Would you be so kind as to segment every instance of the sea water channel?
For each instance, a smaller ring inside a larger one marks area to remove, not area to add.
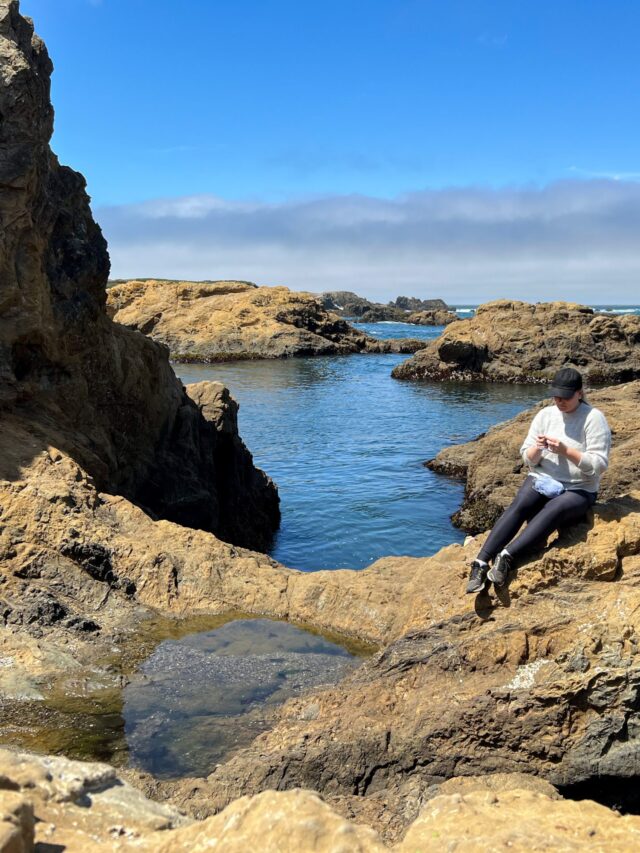
[[[430,555],[446,544],[463,539],[463,534],[452,526],[449,518],[461,502],[463,485],[432,473],[422,464],[446,445],[468,440],[541,398],[541,386],[466,385],[402,382],[391,379],[391,369],[407,355],[356,355],[198,365],[174,365],[184,383],[213,379],[225,383],[240,405],[239,429],[256,462],[277,482],[281,496],[282,525],[274,540],[270,555],[288,566],[307,571],[342,567],[361,569],[383,555]],[[122,714],[128,762],[159,777],[205,775],[233,750],[248,743],[265,728],[276,705],[306,689],[336,681],[357,663],[366,650],[289,625],[268,620],[243,618],[203,631],[163,640],[130,678],[123,692]],[[442,329],[391,324],[361,324],[363,331],[381,337],[436,337]]]

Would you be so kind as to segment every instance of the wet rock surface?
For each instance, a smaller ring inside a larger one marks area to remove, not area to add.
[[[531,304],[506,300],[500,300],[479,306],[473,318],[450,324],[440,337],[414,357],[395,367],[392,375],[399,379],[467,382],[480,381],[529,383],[549,381],[559,368],[570,364],[580,370],[589,382],[604,384],[624,382],[640,377],[640,317],[635,315],[603,315],[586,306],[560,302]]]
[[[116,322],[140,331],[168,347],[175,361],[207,363],[237,359],[281,358],[295,356],[352,354],[362,352],[415,352],[426,343],[418,340],[378,340],[359,332],[335,314],[326,311],[313,294],[292,291],[285,287],[261,287],[245,282],[224,281],[207,283],[146,280],[125,282],[111,287],[108,292],[108,311]]]

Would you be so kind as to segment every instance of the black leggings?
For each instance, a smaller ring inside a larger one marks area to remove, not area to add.
[[[575,523],[583,518],[587,511],[595,502],[597,494],[583,490],[567,490],[557,496],[549,498],[536,491],[533,487],[534,477],[528,476],[511,504],[499,518],[479,554],[478,558],[487,562],[495,558],[502,549],[507,547],[510,554],[514,559],[544,543],[551,532],[559,527]],[[527,525],[520,535],[511,541],[525,520]]]

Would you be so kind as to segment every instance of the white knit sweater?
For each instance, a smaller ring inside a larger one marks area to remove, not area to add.
[[[598,492],[601,476],[608,466],[608,460],[611,444],[611,432],[605,417],[601,411],[582,402],[575,411],[570,413],[563,413],[554,405],[545,407],[534,417],[527,436],[520,450],[523,460],[533,473],[544,473],[558,480],[568,489],[582,489],[592,492]],[[566,457],[544,450],[538,463],[534,466],[527,458],[526,451],[536,443],[536,437],[541,434],[558,439],[567,445],[580,451],[582,455],[579,465],[575,465]]]

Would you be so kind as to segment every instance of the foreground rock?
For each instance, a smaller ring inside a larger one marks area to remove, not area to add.
[[[436,472],[465,480],[466,484],[463,504],[453,517],[454,523],[470,533],[478,533],[491,527],[510,502],[524,475],[524,466],[519,457],[519,449],[535,413],[550,401],[546,401],[489,430],[487,434],[467,443],[446,448],[426,464]],[[638,412],[640,408],[640,382],[636,381],[588,393],[589,402],[604,412],[612,428],[614,447],[609,470],[603,475],[599,497],[602,502],[637,487],[640,482],[640,432],[637,426]]]
[[[628,381],[640,377],[640,316],[597,315],[591,308],[570,303],[527,303],[501,300],[480,306],[472,319],[451,323],[441,336],[413,358],[393,368],[393,376],[400,379],[414,379],[532,383],[548,381],[561,366],[570,365],[577,367],[591,383],[612,383]]]
[[[209,363],[233,359],[280,358],[292,356],[333,355],[367,352],[415,352],[426,343],[415,340],[381,341],[361,333],[337,316],[326,311],[312,294],[291,291],[285,287],[258,287],[250,283],[233,281],[205,283],[146,280],[128,282],[111,287],[108,292],[109,313],[116,322],[137,330],[168,346],[173,360]]]
[[[108,765],[78,762],[0,750],[0,842],[3,850],[28,853],[35,849],[54,849],[77,853],[88,851],[141,851],[145,853],[194,853],[219,848],[231,853],[258,850],[268,853],[337,853],[382,853],[391,849],[372,828],[342,818],[314,792],[299,789],[286,792],[269,792],[239,799],[217,816],[194,823],[172,808],[150,801],[116,775]],[[417,850],[439,853],[445,843],[449,849],[469,851],[507,848],[524,853],[532,849],[632,851],[640,842],[640,817],[625,817],[587,800],[579,803],[562,800],[550,786],[535,785],[527,776],[519,775],[452,781],[428,801],[395,849],[396,853],[413,853]]]
[[[429,560],[384,559],[362,573],[372,596],[384,574],[396,579],[395,608],[404,613],[400,632],[389,631],[385,648],[336,687],[287,703],[276,726],[218,768],[205,781],[176,784],[168,792],[176,803],[203,817],[239,796],[271,788],[311,787],[321,792],[342,813],[371,824],[391,840],[399,837],[420,810],[423,789],[454,776],[498,772],[530,772],[561,786],[604,777],[630,779],[638,774],[637,732],[640,722],[636,699],[640,690],[640,633],[640,492],[598,510],[594,526],[581,525],[559,544],[524,565],[500,599],[486,594],[465,601],[462,592],[470,561],[479,543],[446,548]]]
[[[49,100],[49,79],[52,68],[46,49],[27,19],[20,17],[17,3],[4,0],[0,5],[0,113],[3,117],[0,156],[0,278],[3,287],[0,308],[0,399],[3,415],[10,410],[33,428],[31,443],[33,456],[51,443],[71,454],[101,489],[126,496],[158,516],[207,529],[240,544],[265,547],[279,521],[277,492],[267,477],[253,467],[251,457],[234,431],[234,404],[220,392],[212,426],[172,372],[165,348],[110,321],[105,312],[105,287],[110,266],[105,240],[92,218],[83,176],[59,164],[49,147],[54,115]],[[246,507],[240,524],[224,508],[231,495]],[[232,478],[226,480],[221,457],[231,464]]]

